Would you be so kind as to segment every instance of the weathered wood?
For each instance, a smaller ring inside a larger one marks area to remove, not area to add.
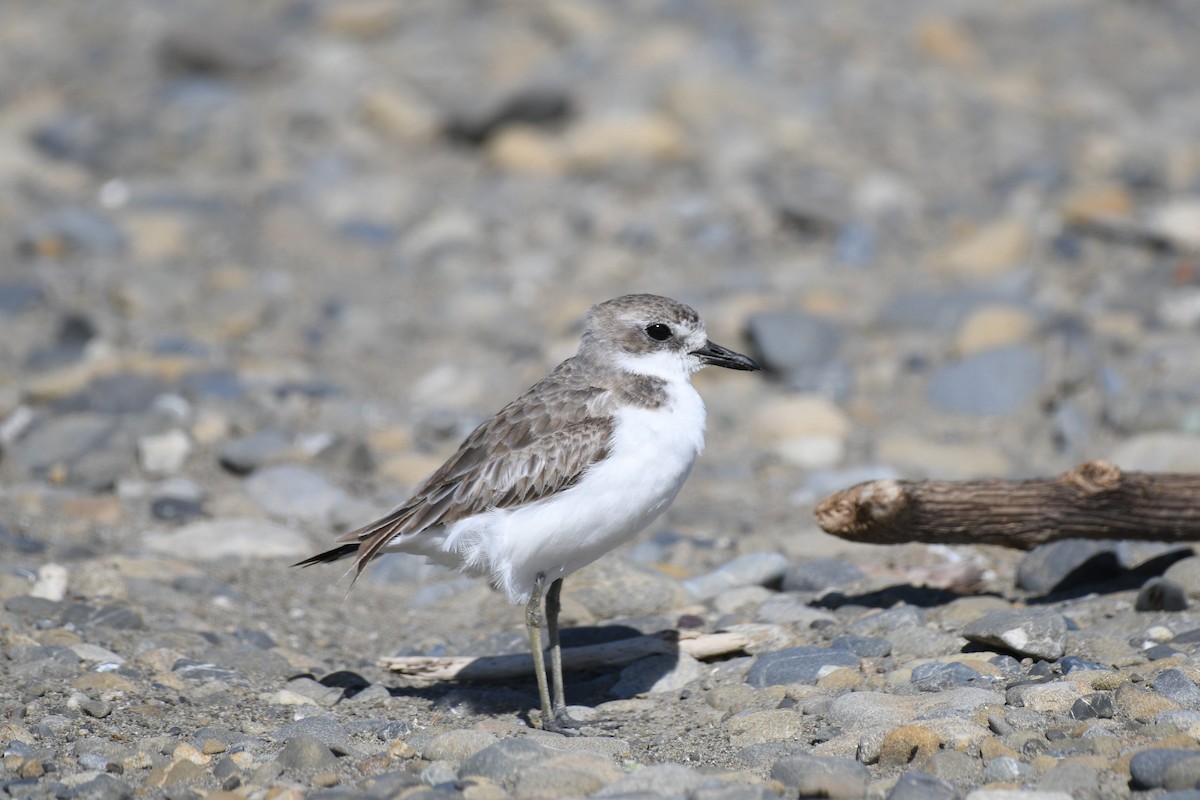
[[[1056,477],[1021,480],[916,481],[884,480],[863,483],[829,496],[814,510],[819,526],[828,533],[852,541],[883,544],[914,542],[989,544],[1027,550],[1045,543],[1067,538],[1172,541],[1200,541],[1200,475],[1126,472],[1105,461],[1088,461]]]
[[[622,666],[647,656],[683,652],[700,660],[742,651],[752,641],[747,636],[729,632],[706,634],[691,632],[664,631],[659,633],[599,644],[562,649],[563,669],[569,671],[579,671],[593,668]],[[530,654],[478,657],[394,657],[381,659],[380,665],[414,679],[434,681],[498,681],[531,676],[533,672],[533,660]]]

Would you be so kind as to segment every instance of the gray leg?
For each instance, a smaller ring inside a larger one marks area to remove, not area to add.
[[[547,730],[553,719],[553,708],[551,704],[545,668],[544,654],[542,649],[541,630],[543,619],[541,603],[545,576],[540,573],[535,580],[530,600],[526,608],[526,624],[530,643],[541,706],[541,727]]]
[[[562,713],[566,705],[565,700],[565,686],[562,668],[562,657],[559,634],[558,618],[561,607],[560,596],[563,584],[563,579],[559,578],[552,583],[546,595],[545,606],[548,627],[551,659],[551,678],[553,685],[553,709],[556,714]]]

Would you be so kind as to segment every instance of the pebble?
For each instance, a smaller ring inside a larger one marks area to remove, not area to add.
[[[458,771],[459,778],[463,779],[474,776],[484,777],[510,790],[515,787],[520,774],[530,766],[544,761],[552,755],[553,751],[543,745],[528,739],[506,739],[487,746],[465,759]]]
[[[282,519],[324,522],[329,521],[337,508],[349,500],[345,492],[329,483],[321,473],[309,467],[291,464],[280,464],[259,469],[247,478],[243,484],[247,494],[266,514]]]
[[[983,645],[1000,648],[1019,656],[1028,656],[1054,660],[1062,657],[1066,651],[1067,625],[1063,615],[1054,612],[1029,609],[991,612],[970,623],[962,629],[962,635],[970,641]]]
[[[697,601],[709,600],[731,589],[748,586],[759,586],[777,583],[782,577],[790,562],[779,553],[761,552],[742,555],[724,563],[717,569],[705,575],[683,581],[682,585]]]
[[[312,546],[304,536],[296,530],[271,522],[246,518],[226,518],[191,522],[168,532],[149,532],[143,535],[143,545],[147,551],[186,560],[204,562],[231,557],[258,559],[285,558],[298,558],[309,555]]]
[[[218,456],[221,466],[236,474],[248,474],[260,468],[279,461],[291,454],[293,450],[292,442],[282,431],[272,428],[267,428],[248,435],[227,440],[221,446]]]
[[[1087,584],[1096,584],[1116,577],[1122,572],[1116,549],[1111,543],[1076,539],[1068,539],[1042,545],[1023,555],[1017,566],[1017,585],[1027,591],[1041,595],[1064,590]]]
[[[864,579],[865,575],[859,567],[851,562],[841,559],[830,558],[805,560],[791,565],[784,572],[781,587],[784,592],[818,592],[828,588],[838,588],[853,585]]]
[[[597,620],[644,616],[667,613],[691,603],[690,596],[681,584],[660,571],[614,558],[600,560],[576,573],[564,591],[564,604],[568,598],[588,608]]]
[[[886,800],[956,800],[961,796],[953,783],[924,772],[910,771],[902,775],[888,794]]]
[[[192,450],[192,445],[186,433],[180,430],[172,430],[165,433],[141,437],[137,442],[138,456],[141,467],[144,471],[153,475],[175,475],[181,470]]]
[[[979,416],[1013,414],[1031,403],[1043,386],[1044,363],[1041,357],[1031,346],[1012,345],[987,350],[964,357],[939,369],[930,380],[928,397],[931,404],[944,411]]]
[[[859,668],[859,657],[849,651],[828,648],[803,646],[762,654],[751,668],[746,678],[747,683],[758,688],[797,683],[814,684],[833,667]]]
[[[814,796],[832,798],[859,798],[864,797],[871,775],[865,766],[851,759],[822,757],[798,754],[779,759],[771,768],[770,776],[801,796]]]
[[[619,679],[609,692],[614,696],[622,698],[645,694],[677,692],[694,680],[701,678],[705,673],[702,663],[685,653],[680,653],[673,655],[653,656],[640,659],[625,667],[621,670]]]
[[[780,374],[787,383],[795,388],[818,388],[820,375],[825,370],[841,344],[842,334],[838,327],[830,321],[792,310],[782,310],[753,314],[747,324],[750,339],[754,346],[756,359],[766,368]]]
[[[277,757],[277,762],[286,769],[298,772],[312,772],[332,768],[336,763],[336,757],[326,744],[314,736],[301,734],[290,737],[286,744]]]

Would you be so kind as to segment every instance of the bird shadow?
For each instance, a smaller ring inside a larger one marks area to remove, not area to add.
[[[533,675],[501,681],[488,679],[482,672],[476,679],[468,673],[456,679],[428,682],[408,680],[387,687],[390,697],[417,699],[429,703],[433,710],[458,714],[497,715],[517,712],[527,719],[527,712],[538,705],[537,683]],[[600,664],[574,669],[564,664],[566,701],[570,705],[594,706],[607,701],[632,698],[647,690],[672,670],[678,658],[678,648],[671,644],[661,652],[641,658],[630,664]],[[643,631],[625,624],[570,627],[561,630],[560,639],[564,649],[603,645],[643,636]],[[351,700],[371,685],[371,681],[357,672],[342,669],[314,679],[326,687],[342,689],[340,701]],[[522,655],[519,638],[503,636],[497,637],[495,650],[481,649],[488,655]]]

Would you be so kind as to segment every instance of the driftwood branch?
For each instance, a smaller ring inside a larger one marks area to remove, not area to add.
[[[579,671],[596,668],[622,666],[650,655],[673,655],[681,651],[700,660],[741,651],[752,642],[749,637],[733,632],[706,634],[687,632],[665,631],[659,633],[599,644],[562,649],[563,667],[565,671]],[[478,657],[393,657],[381,659],[382,666],[411,678],[432,681],[501,681],[533,675],[533,660],[530,654]]]
[[[1158,541],[1200,541],[1200,475],[1126,472],[1107,462],[1098,460],[1084,463],[1053,478],[1021,480],[919,481],[883,480],[863,483],[832,495],[820,503],[814,513],[822,530],[847,540],[879,544],[915,542],[990,544],[1025,550],[1060,539],[1132,539]]]

